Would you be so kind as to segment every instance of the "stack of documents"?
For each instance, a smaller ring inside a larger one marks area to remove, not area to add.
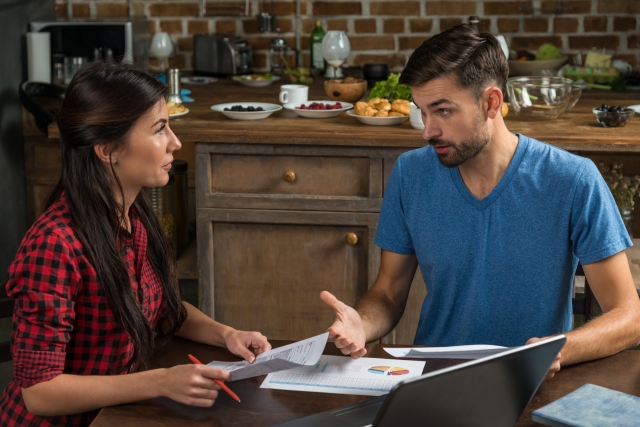
[[[386,352],[395,357],[418,358],[438,358],[461,359],[475,359],[499,353],[508,350],[508,347],[489,345],[463,345],[461,346],[437,347],[420,347],[398,348],[383,348]]]
[[[328,332],[320,335],[288,345],[273,349],[257,356],[253,365],[245,361],[235,362],[224,362],[214,361],[207,364],[231,372],[232,381],[268,374],[261,387],[274,389],[377,396],[387,393],[398,383],[409,378],[421,376],[425,362],[411,361],[401,361],[397,363],[392,359],[363,358],[355,360],[347,356],[322,356],[328,337]]]
[[[385,359],[365,357],[355,360],[347,356],[335,356],[323,355],[315,365],[301,367],[268,375],[260,388],[341,394],[377,396],[389,393],[394,386],[404,380],[420,376],[425,365],[425,361],[396,361],[392,359]]]
[[[235,362],[226,362],[212,361],[206,365],[226,370],[231,372],[232,381],[239,380],[304,366],[310,366],[315,365],[322,354],[328,339],[328,332],[305,340],[273,349],[257,356],[252,365],[245,361]]]

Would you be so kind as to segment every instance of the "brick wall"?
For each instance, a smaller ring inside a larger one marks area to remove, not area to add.
[[[171,66],[191,69],[192,34],[214,32],[238,34],[246,37],[254,52],[254,66],[256,70],[268,70],[268,41],[275,36],[285,38],[290,46],[300,46],[302,65],[309,65],[309,35],[316,19],[322,19],[325,30],[343,30],[347,32],[352,47],[348,65],[359,65],[369,62],[388,62],[394,71],[402,69],[411,52],[427,38],[466,20],[470,14],[480,16],[483,29],[505,36],[511,47],[517,49],[536,49],[542,43],[549,42],[561,48],[563,52],[570,53],[594,47],[615,49],[617,57],[640,66],[640,0],[543,0],[521,1],[493,0],[268,0],[248,0],[248,14],[244,17],[245,1],[181,0],[55,0],[58,19],[104,19],[125,18],[130,15],[144,15],[149,18],[149,32],[164,31],[169,32],[177,48],[176,56],[170,60]],[[278,32],[260,33],[254,15],[264,11],[277,15]]]

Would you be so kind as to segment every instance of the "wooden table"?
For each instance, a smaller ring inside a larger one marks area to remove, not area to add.
[[[394,126],[370,126],[359,123],[356,119],[343,113],[335,118],[313,120],[287,116],[285,111],[281,111],[264,120],[250,121],[231,120],[218,113],[211,111],[210,107],[215,104],[231,102],[267,102],[279,104],[278,97],[282,81],[263,88],[247,88],[229,79],[220,79],[215,83],[207,85],[182,85],[191,91],[195,102],[184,104],[191,110],[188,114],[171,120],[171,128],[184,143],[204,142],[313,145],[326,144],[342,146],[396,147],[417,148],[425,145],[420,132],[412,127],[408,120],[403,124]],[[529,121],[519,120],[512,111],[506,118],[506,125],[512,132],[521,133],[571,151],[620,152],[640,152],[640,118],[637,114],[624,128],[604,128],[596,122],[591,110],[605,102],[612,105],[623,105],[640,104],[640,92],[621,93],[591,89],[584,91],[579,102],[573,109],[561,115],[558,119],[546,121]],[[323,88],[324,79],[320,79],[309,88],[309,100],[328,99]],[[49,137],[59,137],[57,126],[51,125]]]
[[[191,110],[187,115],[171,120],[171,128],[182,141],[241,143],[315,145],[328,143],[332,145],[402,147],[414,148],[425,146],[420,131],[413,129],[408,120],[397,126],[370,126],[359,123],[356,119],[343,113],[335,118],[317,120],[286,116],[286,111],[281,111],[264,120],[248,121],[231,120],[210,110],[211,105],[228,102],[269,102],[279,104],[278,99],[280,84],[276,83],[264,88],[247,88],[227,79],[220,79],[217,83],[201,86],[183,86],[192,90],[195,103],[184,104]],[[512,111],[505,119],[509,129],[572,151],[609,151],[640,152],[640,118],[635,117],[623,128],[604,128],[596,122],[591,110],[604,102],[617,105],[640,104],[640,93],[618,93],[610,91],[589,90],[584,92],[579,102],[573,109],[554,120],[540,122],[519,120]],[[327,99],[321,80],[310,87],[309,100]]]
[[[243,400],[239,404],[222,392],[212,408],[195,408],[179,404],[165,398],[161,398],[103,409],[90,427],[110,427],[116,425],[120,427],[175,426],[269,426],[363,400],[368,397],[315,393],[310,393],[265,389],[259,388],[265,376],[230,383],[231,387]],[[518,421],[516,426],[528,426],[539,425],[531,421],[531,412],[567,394],[585,384],[590,383],[640,396],[640,351],[628,350],[617,355],[596,361],[564,368],[554,378],[544,382]],[[225,350],[180,339],[176,340],[165,347],[157,350],[149,368],[168,367],[188,362],[186,355],[190,352],[203,361],[218,360],[237,360]],[[424,373],[463,362],[451,360],[427,359]],[[367,345],[370,357],[389,358],[380,345]],[[325,350],[325,354],[340,354],[330,342]],[[273,341],[274,348],[287,343]]]

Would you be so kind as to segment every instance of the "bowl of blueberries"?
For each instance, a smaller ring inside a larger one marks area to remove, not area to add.
[[[237,102],[235,103],[230,103],[218,104],[211,107],[212,110],[219,112],[231,119],[240,120],[257,120],[267,118],[272,114],[282,109],[281,105],[277,104],[258,102]]]
[[[635,112],[634,109],[621,106],[610,106],[606,104],[602,104],[602,105],[593,109],[593,113],[598,123],[605,127],[621,127],[626,125],[628,121],[632,118]]]

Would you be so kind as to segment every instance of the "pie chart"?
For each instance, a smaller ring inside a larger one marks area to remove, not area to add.
[[[389,374],[393,376],[404,375],[409,374],[409,370],[406,369],[401,367],[395,367],[390,370]]]
[[[381,366],[373,366],[367,370],[369,373],[383,375],[389,375],[396,376],[409,374],[409,370],[405,368],[401,367]]]
[[[390,368],[390,366],[374,366],[369,369],[368,368],[368,372],[374,374],[385,375]]]

